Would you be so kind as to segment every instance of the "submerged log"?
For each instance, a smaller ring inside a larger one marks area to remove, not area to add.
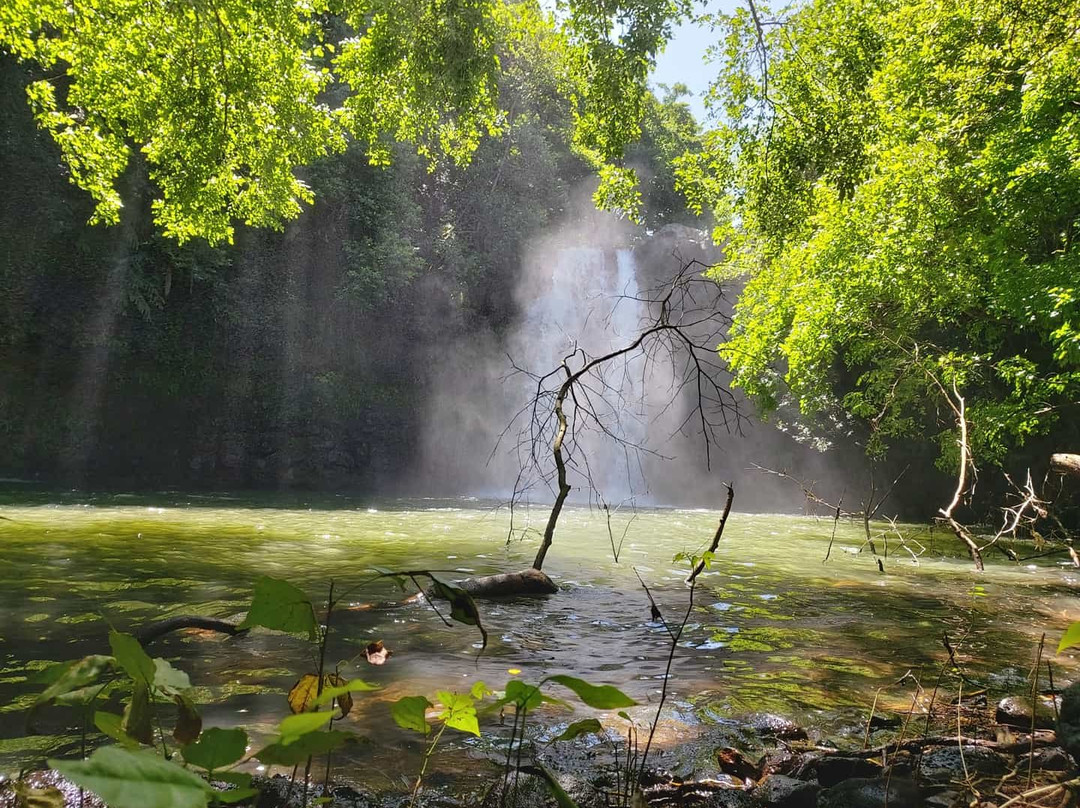
[[[465,579],[454,584],[474,597],[509,597],[529,595],[555,594],[559,587],[543,572],[534,568],[530,568],[519,572],[512,572]],[[436,595],[429,590],[429,596]]]
[[[1051,454],[1050,465],[1051,470],[1063,474],[1080,477],[1080,454],[1060,453]]]
[[[233,636],[246,634],[248,630],[240,628],[234,623],[220,619],[191,615],[181,615],[145,625],[136,632],[135,636],[139,643],[144,646],[166,634],[179,630],[192,629],[221,633]]]

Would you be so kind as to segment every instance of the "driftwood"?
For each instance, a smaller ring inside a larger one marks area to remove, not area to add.
[[[558,586],[543,572],[533,567],[519,572],[512,572],[465,579],[454,584],[475,597],[510,597],[524,595],[532,595],[553,594],[558,592]],[[438,597],[437,593],[428,589],[428,597]]]
[[[1060,453],[1051,454],[1050,463],[1050,467],[1052,471],[1063,474],[1080,477],[1080,454]]]
[[[221,633],[233,636],[246,634],[248,629],[242,629],[232,622],[214,618],[190,615],[182,615],[151,623],[142,627],[135,635],[139,643],[144,646],[166,634],[179,630],[188,629],[197,629]]]

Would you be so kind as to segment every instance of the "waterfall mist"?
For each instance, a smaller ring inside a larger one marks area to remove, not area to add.
[[[517,492],[519,500],[545,506],[554,496],[551,481],[528,471],[531,460],[551,473],[551,406],[531,412],[540,376],[564,377],[559,365],[567,356],[578,367],[584,356],[597,357],[631,344],[655,312],[646,303],[690,261],[701,262],[690,270],[698,276],[706,264],[719,259],[703,234],[678,225],[649,236],[609,217],[597,214],[533,240],[523,260],[514,293],[518,316],[508,333],[474,335],[439,347],[416,471],[407,490],[432,495],[466,495],[508,500]],[[788,471],[806,479],[830,479],[836,488],[838,461],[799,442],[773,426],[756,422],[750,403],[738,400],[746,419],[730,419],[707,454],[702,426],[695,414],[697,389],[681,385],[686,356],[662,351],[647,358],[638,351],[612,361],[584,391],[588,406],[596,421],[577,410],[576,439],[569,462],[572,499],[611,505],[671,505],[717,507],[722,501],[723,482],[732,481],[739,492],[738,507],[744,510],[798,511],[805,503],[803,492],[789,481],[761,473],[753,464]],[[729,316],[735,293],[715,287],[697,304]]]

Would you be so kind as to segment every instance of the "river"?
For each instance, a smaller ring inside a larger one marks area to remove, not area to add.
[[[828,735],[860,726],[880,689],[879,709],[902,710],[912,695],[911,683],[894,685],[909,669],[931,686],[945,658],[941,637],[948,633],[970,678],[1001,694],[1022,692],[1043,632],[1060,684],[1073,676],[1074,659],[1051,653],[1066,625],[1080,616],[1075,592],[1080,572],[1053,556],[1015,565],[993,556],[979,574],[949,534],[922,526],[900,525],[906,546],[884,525],[891,537],[881,573],[858,524],[837,524],[830,560],[822,562],[835,530],[831,519],[734,513],[711,569],[703,575],[672,671],[670,699],[657,743],[662,747],[738,724],[736,718],[760,711],[779,713]],[[359,503],[343,497],[312,500],[167,494],[154,497],[8,497],[0,517],[0,771],[11,769],[48,741],[23,737],[22,711],[40,688],[27,680],[47,662],[106,651],[109,624],[124,630],[174,614],[195,613],[227,617],[244,613],[257,575],[277,576],[302,586],[317,603],[333,580],[339,592],[369,578],[372,567],[444,569],[448,578],[520,569],[530,565],[545,511],[516,512],[516,525],[533,529],[524,540],[507,541],[508,511],[474,500]],[[648,725],[662,685],[669,645],[666,630],[650,620],[648,600],[634,572],[644,578],[669,620],[680,621],[687,605],[686,565],[672,562],[675,553],[701,551],[715,531],[718,513],[706,510],[641,510],[613,514],[610,532],[603,512],[575,506],[565,511],[545,568],[562,590],[552,597],[480,603],[490,642],[480,655],[478,632],[456,624],[448,628],[424,602],[409,602],[391,581],[379,581],[349,594],[335,620],[330,656],[346,677],[361,676],[384,689],[361,697],[345,725],[375,742],[351,756],[372,777],[400,783],[417,767],[419,745],[388,720],[386,702],[405,695],[467,689],[478,679],[499,690],[512,675],[534,682],[550,673],[566,673],[619,687],[643,705],[630,711],[634,721]],[[177,634],[150,647],[190,674],[208,725],[241,725],[265,735],[287,711],[283,695],[312,664],[310,649],[299,639],[258,631],[245,638]],[[442,762],[452,768],[491,742],[451,739]],[[359,656],[365,644],[381,638],[395,653],[386,665],[373,668]],[[573,716],[551,709],[537,723],[558,728]],[[623,544],[616,564],[611,541]]]

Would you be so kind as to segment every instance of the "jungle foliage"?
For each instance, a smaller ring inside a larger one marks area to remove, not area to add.
[[[411,142],[433,170],[445,161],[462,166],[475,154],[483,138],[509,130],[516,109],[500,103],[500,77],[521,49],[544,55],[569,119],[573,150],[600,172],[599,200],[634,214],[639,208],[633,170],[620,162],[625,146],[637,139],[648,96],[647,78],[655,53],[668,36],[671,23],[686,8],[685,0],[572,1],[556,15],[542,11],[539,3],[496,0],[420,3],[409,0],[229,0],[185,5],[127,0],[72,4],[59,0],[16,0],[0,8],[0,47],[35,68],[37,74],[26,90],[37,121],[56,141],[74,182],[94,198],[93,221],[118,223],[123,202],[122,177],[137,153],[153,185],[152,213],[166,235],[181,244],[198,236],[213,244],[234,239],[234,221],[254,226],[281,226],[314,197],[296,170],[355,142],[373,165],[389,163],[396,141]]]
[[[944,466],[957,468],[956,419],[949,402],[966,397],[971,447],[976,463],[1002,463],[1015,448],[1055,427],[1063,440],[1072,435],[1080,389],[1080,256],[1076,247],[1080,197],[1080,3],[1039,0],[816,0],[776,13],[752,4],[716,21],[725,33],[716,47],[721,69],[711,96],[725,123],[705,135],[705,149],[680,159],[680,178],[698,208],[715,210],[729,259],[716,276],[748,275],[729,342],[721,350],[740,384],[769,412],[796,407],[833,435],[861,431],[874,455],[901,440],[938,432]]]

